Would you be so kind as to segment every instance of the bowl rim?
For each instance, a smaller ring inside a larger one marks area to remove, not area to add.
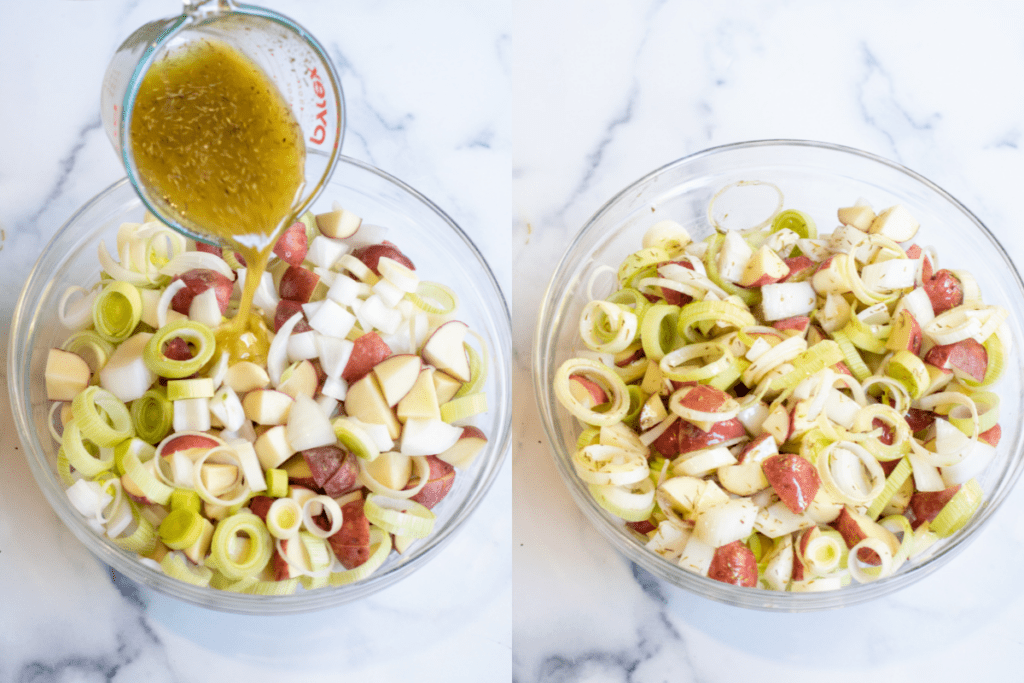
[[[448,239],[459,238],[483,267],[480,271],[493,290],[493,299],[481,299],[484,315],[480,320],[494,327],[498,348],[491,350],[491,378],[500,378],[493,389],[500,392],[501,406],[494,406],[497,434],[489,436],[487,473],[453,511],[446,525],[432,533],[417,556],[390,571],[344,586],[283,596],[260,596],[196,587],[175,580],[140,563],[93,532],[76,511],[71,524],[64,515],[57,515],[98,561],[108,565],[133,581],[151,587],[159,592],[199,607],[242,614],[296,614],[326,609],[366,597],[395,583],[427,564],[453,539],[490,490],[503,468],[511,443],[512,406],[511,359],[511,315],[507,300],[492,270],[473,240],[437,205],[414,188],[384,171],[359,160],[339,155],[339,165],[376,176],[417,201],[450,227],[454,233]],[[45,245],[27,277],[16,302],[9,329],[8,352],[8,390],[15,426],[33,477],[49,504],[56,510],[69,504],[57,477],[45,464],[48,458],[25,401],[30,394],[20,395],[22,388],[29,392],[33,379],[29,363],[33,349],[27,342],[34,338],[38,303],[28,300],[29,293],[46,284],[52,276],[41,271],[41,263],[71,227],[87,213],[132,188],[129,178],[123,177],[96,195],[76,210]],[[134,192],[132,200],[141,208],[145,206]]]
[[[582,488],[562,456],[563,445],[558,439],[552,411],[547,410],[547,404],[554,400],[547,382],[547,371],[554,359],[545,355],[548,348],[545,331],[549,328],[553,311],[561,307],[561,302],[553,300],[556,279],[572,266],[571,255],[598,222],[622,200],[665,171],[697,162],[707,157],[760,148],[807,148],[855,156],[884,166],[915,181],[951,204],[982,232],[1007,265],[1018,292],[1024,294],[1024,282],[1004,246],[980,219],[957,199],[929,179],[899,163],[873,153],[840,144],[803,139],[778,138],[743,141],[709,147],[667,163],[641,176],[602,204],[585,222],[569,243],[554,269],[540,303],[535,324],[531,358],[535,404],[541,416],[550,456],[577,507],[597,530],[625,559],[642,567],[670,585],[725,604],[764,611],[806,612],[845,607],[863,603],[909,586],[941,567],[976,539],[981,528],[1001,505],[1024,471],[1024,460],[1021,456],[1024,430],[1019,431],[1011,453],[1016,453],[1016,459],[1009,462],[1004,477],[968,523],[968,532],[943,545],[925,562],[879,582],[848,586],[836,591],[806,593],[745,588],[720,582],[681,569],[678,565],[644,549],[610,523],[610,516]]]

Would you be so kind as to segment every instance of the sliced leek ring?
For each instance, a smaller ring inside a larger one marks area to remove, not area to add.
[[[656,488],[653,481],[649,476],[632,485],[616,486],[589,484],[588,488],[595,499],[605,510],[622,519],[632,522],[637,522],[649,519],[654,509]]]
[[[207,326],[186,320],[166,324],[157,330],[147,343],[143,353],[143,359],[149,369],[160,376],[175,379],[185,378],[199,371],[213,356],[216,345],[213,333]],[[173,360],[165,356],[163,352],[164,344],[179,336],[194,347],[192,359],[184,360]]]
[[[105,286],[93,303],[93,320],[95,331],[100,337],[109,342],[120,342],[128,338],[136,328],[141,320],[143,306],[141,295],[135,286],[123,280],[114,280]]]
[[[931,523],[930,528],[941,538],[946,538],[963,528],[979,508],[983,499],[983,491],[976,479],[971,479],[962,486],[947,503]]]
[[[384,496],[376,493],[370,493],[367,497],[364,504],[364,512],[368,520],[373,524],[390,533],[406,535],[416,538],[423,538],[429,535],[433,528],[436,519],[434,513],[424,506],[414,501]]]
[[[179,508],[170,512],[160,524],[158,531],[161,541],[170,548],[177,550],[183,550],[192,546],[198,541],[204,530],[204,519],[201,514],[195,511],[183,508]]]
[[[229,516],[219,522],[215,528],[211,545],[211,555],[217,568],[227,577],[236,580],[255,575],[265,567],[271,558],[274,548],[273,540],[262,520],[256,514],[240,512]],[[248,541],[240,558],[232,555],[234,540],[237,535],[247,536]]]
[[[150,389],[141,397],[131,402],[130,411],[136,434],[145,441],[154,445],[158,443],[170,433],[173,425],[173,404],[167,399],[165,390],[159,387],[155,387]]]
[[[421,281],[418,285],[415,293],[409,293],[404,296],[421,310],[432,315],[448,315],[454,312],[458,306],[458,298],[454,291],[442,284],[428,281]]]
[[[114,460],[112,450],[107,458],[98,447],[93,444],[91,449],[86,445],[86,441],[81,433],[76,419],[72,419],[64,428],[61,444],[61,448],[71,466],[84,477],[93,478],[113,468]]]
[[[210,568],[192,563],[180,552],[172,552],[166,554],[160,562],[160,566],[166,575],[190,584],[202,587],[209,586],[214,573]]]
[[[90,386],[78,394],[71,403],[71,408],[83,438],[92,442],[102,448],[111,448],[134,435],[133,423],[127,406],[110,392],[98,386]]]
[[[892,498],[912,474],[912,467],[908,458],[904,457],[893,470],[886,479],[884,487],[868,508],[865,514],[871,519],[876,520]]]
[[[482,413],[486,412],[488,408],[486,393],[474,393],[454,398],[440,406],[440,412],[441,420],[449,424],[453,424]]]
[[[621,421],[629,411],[629,396],[625,383],[612,369],[596,361],[580,358],[574,358],[566,361],[561,365],[555,376],[554,383],[555,394],[560,403],[578,419],[589,425],[598,426],[615,424]],[[585,406],[572,395],[569,383],[572,375],[581,375],[595,381],[603,387],[610,397],[608,409],[602,412],[598,412]]]

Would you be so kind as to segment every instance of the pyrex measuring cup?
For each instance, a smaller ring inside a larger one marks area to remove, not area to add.
[[[178,231],[196,239],[212,243],[216,241],[187,218],[165,211],[140,177],[135,163],[130,132],[134,103],[144,76],[156,60],[197,40],[214,39],[228,44],[263,70],[285,99],[301,129],[306,151],[304,185],[294,208],[298,214],[315,200],[329,178],[337,161],[344,133],[344,102],[339,80],[329,56],[312,35],[292,20],[278,13],[260,7],[236,4],[230,0],[184,0],[184,11],[180,16],[154,21],[142,26],[123,43],[113,57],[104,77],[101,96],[101,115],[107,135],[121,157],[129,178],[150,212]]]

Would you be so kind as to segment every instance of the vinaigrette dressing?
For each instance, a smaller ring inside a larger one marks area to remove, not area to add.
[[[139,176],[162,205],[161,209],[198,233],[209,235],[239,251],[246,261],[249,273],[237,315],[216,331],[218,349],[229,351],[232,360],[266,361],[267,331],[258,315],[251,315],[251,303],[277,237],[295,218],[294,208],[304,186],[305,147],[300,127],[282,96],[261,69],[232,47],[212,39],[202,39],[172,53],[154,64],[144,78],[136,99],[130,129],[133,153]]]

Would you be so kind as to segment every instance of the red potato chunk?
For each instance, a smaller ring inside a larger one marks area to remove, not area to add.
[[[300,266],[304,261],[308,248],[308,243],[305,224],[301,222],[297,222],[288,227],[278,240],[273,250],[275,255],[293,266]]]
[[[741,542],[737,540],[716,549],[708,573],[709,578],[725,583],[739,586],[756,587],[758,576],[757,563],[753,552]]]
[[[392,355],[391,349],[376,332],[369,332],[356,339],[349,359],[342,373],[342,378],[351,384],[363,378],[377,364]]]
[[[234,285],[230,279],[215,271],[206,269],[192,269],[174,278],[174,281],[181,280],[186,286],[176,293],[171,301],[171,308],[180,314],[188,315],[193,299],[210,288],[214,288],[218,305],[222,316],[227,311]]]
[[[765,459],[762,463],[762,471],[776,493],[789,509],[796,514],[804,512],[816,495],[821,482],[813,463],[797,455],[784,453]]]
[[[352,255],[357,259],[362,262],[372,271],[379,276],[378,263],[381,257],[385,257],[389,258],[415,271],[415,267],[410,259],[403,253],[391,242],[384,240],[382,243],[365,246],[352,251]]]
[[[346,569],[352,569],[359,566],[367,561],[370,555],[370,535],[369,520],[365,517],[363,500],[355,500],[341,507],[343,522],[340,530],[327,539],[330,544],[337,558]]]
[[[963,303],[963,291],[961,283],[949,270],[943,269],[936,272],[932,278],[923,282],[923,286],[931,302],[935,315],[940,314]]]

